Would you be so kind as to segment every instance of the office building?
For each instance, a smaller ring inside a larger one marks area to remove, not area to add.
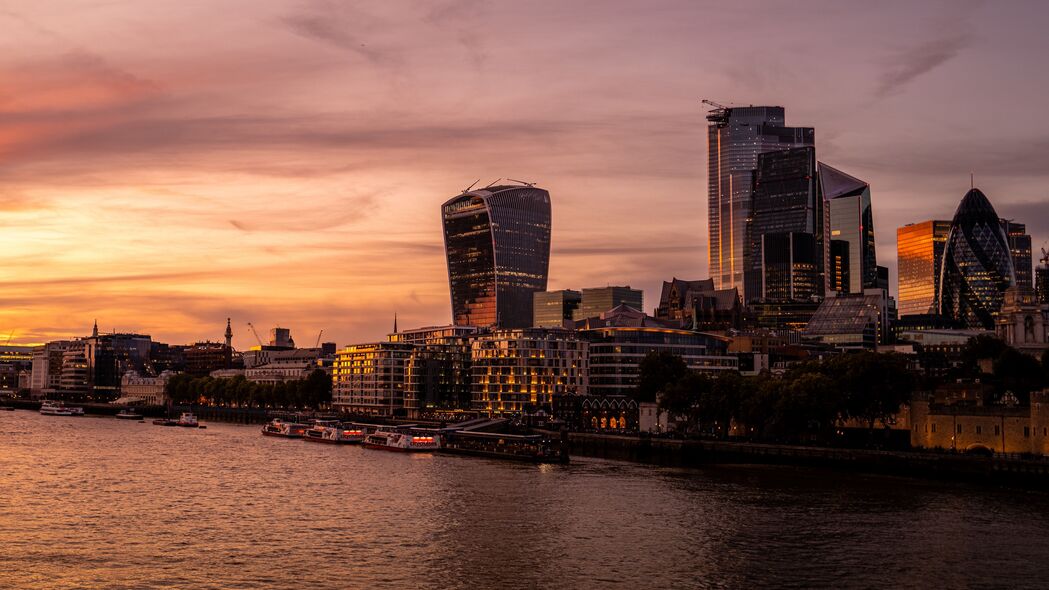
[[[822,297],[825,291],[823,266],[827,255],[822,251],[828,246],[823,233],[824,210],[817,184],[815,150],[811,146],[765,153],[759,156],[752,202],[752,212],[747,224],[748,244],[746,267],[746,294],[748,302],[771,297],[763,288],[766,277],[764,273],[763,237],[773,235],[781,236],[780,241],[789,234],[808,234],[810,239],[798,238],[807,244],[811,240],[813,270],[817,275],[813,292],[802,296],[806,298],[814,294]],[[779,258],[791,258],[788,254]]]
[[[598,316],[614,308],[625,305],[637,310],[643,310],[643,291],[626,286],[611,286],[596,288],[583,288],[580,306],[574,312],[573,319],[577,320]]]
[[[549,291],[533,293],[533,327],[550,328],[559,328],[564,327],[565,323],[573,320],[574,313],[581,303],[582,295],[579,291],[569,290]]]
[[[877,287],[877,267],[870,187],[868,183],[820,162],[818,166],[820,189],[828,211],[831,245],[829,253],[831,258],[840,257],[842,262],[834,261],[833,265],[840,266],[841,270],[833,272],[830,283],[843,289],[834,291],[840,294],[862,294],[865,289]]]
[[[820,270],[823,260],[822,252],[813,233],[767,233],[760,237],[759,287],[752,292],[760,293],[760,301],[803,301],[823,297],[824,293],[823,277]]]
[[[875,350],[878,344],[886,340],[888,333],[887,302],[883,292],[878,289],[868,289],[865,293],[856,295],[846,295],[826,298],[809,321],[804,333],[804,339],[840,350]]]
[[[472,396],[471,383],[471,340],[478,332],[477,328],[468,326],[443,326],[421,328],[393,333],[388,336],[390,342],[407,344],[412,347],[405,369],[404,406],[407,417],[412,419],[423,418],[441,418],[470,409]]]
[[[944,248],[950,228],[950,220],[928,220],[923,222],[913,223],[897,229],[898,297],[898,309],[900,317],[938,313],[939,280]]]
[[[750,216],[755,175],[760,154],[789,148],[815,145],[813,128],[786,127],[783,106],[718,107],[708,113],[708,227],[708,267],[718,290],[737,288],[746,301],[750,296],[745,291],[745,259],[747,247],[747,220]]]
[[[986,196],[978,189],[973,188],[963,198],[955,214],[945,247],[940,280],[940,315],[959,321],[967,328],[993,330],[995,326],[995,316],[1002,304],[1004,291],[1016,283],[1008,241],[997,214]]]
[[[501,329],[473,338],[471,352],[472,394],[473,410],[492,415],[507,415],[529,413],[543,409],[549,415],[552,410],[553,396],[560,394],[587,394],[588,344],[574,332],[567,330],[530,328],[509,330]]]
[[[1042,264],[1035,270],[1035,278],[1036,298],[1041,303],[1049,303],[1049,260],[1043,259]]]
[[[442,204],[442,217],[454,324],[484,327],[524,328],[532,325],[533,293],[546,290],[549,264],[551,221],[550,195],[547,191],[530,185],[518,186],[494,186],[465,192]]]
[[[1007,239],[1013,263],[1016,284],[1021,287],[1034,289],[1032,270],[1033,266],[1032,253],[1032,237],[1027,233],[1025,224],[1017,223],[1011,220],[1002,219],[1001,223]]]

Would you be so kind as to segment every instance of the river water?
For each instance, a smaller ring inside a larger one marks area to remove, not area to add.
[[[257,427],[211,423],[206,430],[170,428],[100,417],[47,417],[27,411],[0,413],[0,588],[522,588],[818,586],[1044,587],[1049,584],[1049,494],[896,478],[836,474],[817,470],[751,466],[674,469],[584,458],[565,466],[520,464],[468,457],[399,454],[262,437]]]

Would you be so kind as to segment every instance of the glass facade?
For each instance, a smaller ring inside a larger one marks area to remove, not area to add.
[[[1003,219],[1001,223],[1005,232],[1013,262],[1016,284],[1021,287],[1034,288],[1032,270],[1032,237],[1026,233],[1026,225]]]
[[[582,293],[582,298],[580,306],[574,313],[573,318],[579,320],[600,316],[601,314],[621,305],[625,305],[643,312],[643,291],[625,286],[611,286],[600,288],[583,288]]]
[[[942,220],[929,220],[897,228],[898,296],[898,311],[900,316],[909,316],[936,313],[938,308],[939,278],[944,248],[950,228],[950,221]]]
[[[1049,303],[1049,265],[1044,266],[1040,266],[1036,269],[1035,274],[1036,298],[1041,303]]]
[[[449,413],[470,409],[471,400],[470,375],[470,359],[471,339],[477,334],[477,328],[468,326],[445,326],[423,328],[393,333],[388,336],[389,342],[409,344],[412,348],[405,366],[404,391],[404,409],[409,418],[436,418]]]
[[[818,264],[822,259],[813,233],[784,233],[766,234],[761,237],[761,300],[766,301],[782,301],[807,300],[823,295],[822,282]]]
[[[946,242],[940,280],[940,314],[963,323],[966,328],[993,330],[997,313],[1002,303],[1004,291],[1016,282],[1007,238],[995,210],[984,194],[977,189],[972,189],[963,198],[957,210]]]
[[[546,290],[549,262],[551,223],[551,205],[548,191],[531,186],[497,186],[465,192],[443,204],[442,214],[454,324],[484,327],[529,327],[532,323],[533,293]]]
[[[838,292],[842,294],[862,294],[864,289],[877,287],[877,267],[870,188],[868,183],[820,162],[818,168],[821,193],[827,207],[831,240],[847,243],[848,280],[839,282],[848,289]]]
[[[537,292],[533,294],[533,326],[545,328],[560,328],[565,327],[565,322],[572,320],[575,312],[581,301],[582,297],[581,292],[570,290]]]
[[[763,237],[772,234],[810,234],[818,255],[813,260],[817,273],[821,274],[825,257],[822,252],[823,244],[823,206],[817,190],[815,149],[810,147],[804,147],[760,154],[753,195],[751,215],[747,223],[748,245],[745,277],[747,298],[753,300],[770,296],[763,287],[764,258],[762,253]],[[815,294],[823,295],[824,289],[819,288],[805,297]]]
[[[812,317],[805,330],[806,337],[841,350],[862,349],[874,349],[881,340],[887,335],[883,334],[885,301],[881,295],[867,294],[826,298]]]
[[[753,106],[737,108],[718,108],[708,113],[708,225],[709,229],[708,266],[717,289],[739,288],[747,301],[744,282],[745,267],[744,258],[747,247],[747,220],[750,216],[755,173],[759,154],[788,148],[814,145],[814,129],[810,128],[784,126],[785,114],[783,107]]]

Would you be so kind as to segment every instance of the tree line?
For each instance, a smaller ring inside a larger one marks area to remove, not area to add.
[[[332,400],[332,378],[321,369],[312,372],[306,379],[273,383],[263,383],[248,381],[243,375],[230,378],[194,377],[184,374],[175,375],[167,382],[166,393],[175,404],[185,405],[194,404],[233,407],[294,410],[315,409],[326,407]]]

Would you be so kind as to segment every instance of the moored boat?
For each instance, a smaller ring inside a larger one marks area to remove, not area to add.
[[[303,438],[308,427],[307,425],[298,423],[288,422],[278,419],[274,419],[260,430],[264,436],[271,436],[287,438]]]
[[[61,416],[73,416],[74,414],[71,408],[66,407],[62,402],[56,401],[44,400],[41,405],[40,410],[40,414],[44,415]]]
[[[116,414],[115,416],[117,419],[128,420],[139,420],[143,418],[143,416],[129,409],[125,408]]]
[[[160,419],[156,419],[151,422],[155,425],[166,426],[172,426],[170,427],[178,426],[178,420],[173,419],[169,418],[162,418]]]
[[[312,427],[306,430],[303,437],[304,441],[317,442],[331,444],[358,444],[362,443],[365,437],[364,431],[360,428],[352,426],[344,426],[339,423],[330,423],[318,422]]]
[[[199,422],[193,413],[189,412],[183,412],[177,422],[177,426],[184,427],[196,428],[199,426]]]
[[[403,452],[428,452],[437,450],[439,446],[437,435],[429,434],[416,434],[394,431],[378,431],[368,435],[364,440],[363,444],[365,448]]]

